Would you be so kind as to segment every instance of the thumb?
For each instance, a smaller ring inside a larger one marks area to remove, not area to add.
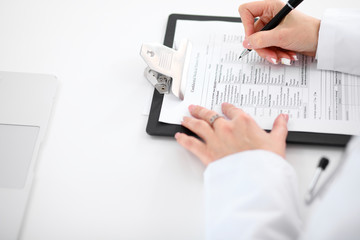
[[[289,117],[287,114],[280,114],[275,120],[273,126],[273,128],[271,132],[271,135],[281,141],[285,141],[288,133],[287,124]]]
[[[245,44],[249,47],[253,49],[258,49],[270,47],[274,46],[277,47],[281,44],[279,38],[279,36],[278,31],[274,30],[264,31],[260,31],[253,34],[247,37],[243,44],[245,47]]]

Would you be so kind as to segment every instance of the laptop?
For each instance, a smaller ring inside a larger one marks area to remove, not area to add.
[[[18,239],[27,203],[29,196],[34,175],[34,169],[39,149],[44,138],[48,124],[57,88],[57,80],[54,76],[39,74],[0,72],[0,239],[5,240],[11,240]]]

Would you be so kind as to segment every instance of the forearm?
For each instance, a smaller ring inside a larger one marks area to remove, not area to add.
[[[260,150],[242,152],[226,157],[209,165],[204,175],[205,181],[206,214],[206,227],[207,239],[296,239],[300,230],[301,223],[299,213],[298,190],[297,179],[293,168],[279,156],[271,152]]]

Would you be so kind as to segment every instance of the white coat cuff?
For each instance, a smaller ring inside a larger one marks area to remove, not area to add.
[[[318,68],[324,70],[331,70],[360,75],[360,70],[359,66],[360,58],[360,48],[358,47],[360,40],[360,34],[358,30],[360,26],[360,10],[350,9],[329,9],[325,11],[321,21],[317,52]]]
[[[271,152],[262,150],[252,150],[231,155],[210,164],[207,168],[204,174],[206,218],[206,233],[207,239],[272,239],[296,239],[300,230],[301,222],[299,212],[299,202],[297,178],[294,169],[280,156]]]
[[[229,165],[232,168],[241,168],[241,171],[245,171],[245,173],[251,173],[247,171],[249,170],[255,172],[264,171],[262,170],[268,171],[280,167],[284,168],[293,174],[294,170],[289,163],[286,162],[281,156],[266,150],[251,150],[229,155],[219,160],[213,162],[209,164],[204,174],[205,180],[212,175],[223,174],[223,171],[228,171]]]

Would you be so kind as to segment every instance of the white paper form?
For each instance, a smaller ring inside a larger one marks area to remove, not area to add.
[[[288,127],[290,131],[300,131],[345,134],[360,134],[360,77],[337,72],[317,70],[315,59],[300,55],[299,60],[291,66],[273,65],[262,59],[253,51],[243,59],[238,60],[239,55],[243,49],[242,42],[245,35],[242,23],[211,21],[200,21],[178,20],[174,41],[175,48],[182,38],[188,38],[193,45],[186,87],[185,97],[183,102],[170,94],[165,95],[159,120],[167,123],[180,124],[183,116],[189,116],[187,107],[191,104],[197,104],[221,113],[221,103],[228,102],[242,109],[253,117],[262,128],[271,130],[274,119],[281,113],[289,113],[289,120]]]

